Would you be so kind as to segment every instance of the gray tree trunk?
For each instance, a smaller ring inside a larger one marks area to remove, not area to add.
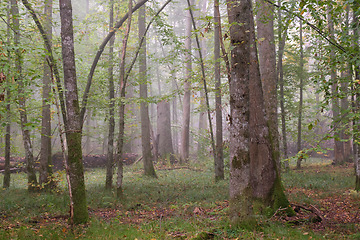
[[[334,158],[333,163],[336,165],[340,165],[344,163],[344,145],[340,138],[341,138],[338,125],[340,120],[339,118],[340,114],[340,105],[338,97],[338,82],[336,70],[336,61],[335,50],[331,47],[330,54],[330,74],[332,85],[331,84],[332,98],[333,126],[335,131],[334,132],[335,137],[334,140]],[[330,37],[333,41],[334,38],[334,27],[333,22],[330,11],[330,4],[328,7],[328,29]]]
[[[39,182],[40,184],[44,185],[45,189],[53,188],[55,183],[52,180],[52,169],[51,138],[51,115],[50,111],[51,101],[50,95],[51,91],[51,85],[52,83],[51,78],[52,76],[50,68],[45,58],[44,64],[43,89],[43,93],[42,97],[43,101],[42,106],[42,118],[41,141],[40,159]],[[51,45],[52,33],[52,0],[45,0],[45,7],[44,12],[45,18],[44,25],[44,29]],[[45,54],[47,54],[47,50],[45,50]]]
[[[15,29],[14,38],[14,45],[17,47],[15,51],[15,65],[16,73],[15,78],[18,84],[18,97],[20,117],[21,129],[23,138],[23,142],[25,151],[26,169],[28,177],[28,191],[35,191],[37,188],[37,181],[35,172],[34,167],[34,163],[33,150],[30,135],[30,130],[25,127],[29,124],[28,123],[26,107],[26,97],[24,91],[24,80],[22,77],[21,52],[20,49],[20,29],[19,18],[20,18],[18,6],[16,0],[11,0],[11,8],[13,24],[13,29]]]
[[[169,159],[171,164],[174,164],[175,162],[174,152],[172,142],[171,126],[171,122],[170,103],[165,101],[162,101],[158,103],[157,108],[157,128],[158,144],[159,150],[158,148],[160,158],[165,159]]]
[[[298,124],[297,129],[298,127],[297,138],[297,152],[300,152],[302,149],[302,120],[303,100],[303,88],[304,76],[303,78],[304,72],[304,63],[303,44],[303,39],[302,22],[300,19],[300,69],[299,78],[300,76],[299,90],[299,94],[300,100],[299,98],[298,115]],[[299,169],[301,168],[302,157],[301,156],[297,159],[297,163],[296,168]]]
[[[147,100],[148,91],[147,84],[147,76],[146,53],[146,39],[142,46],[141,50],[139,54],[139,70],[140,92],[140,97],[142,100],[140,104],[141,120],[141,129],[142,149],[144,168],[144,174],[152,177],[156,177],[155,170],[153,164],[153,159],[151,151],[150,136],[150,125],[149,112]],[[138,21],[139,27],[139,42],[143,36],[145,32],[145,18],[146,20],[145,6],[142,6],[139,10],[139,17]]]
[[[67,120],[65,123],[66,136],[68,152],[68,157],[69,173],[72,196],[73,196],[73,209],[74,213],[73,218],[73,223],[76,224],[84,223],[88,221],[88,212],[87,208],[85,187],[83,166],[82,159],[82,147],[81,143],[82,131],[82,120],[80,116],[80,110],[79,106],[77,85],[75,61],[74,42],[73,30],[72,11],[71,0],[60,0],[61,37],[64,80],[65,92],[66,112]]]
[[[113,176],[114,158],[114,135],[115,127],[114,108],[115,102],[114,104],[115,92],[114,82],[113,69],[113,50],[114,46],[115,36],[111,38],[109,45],[109,66],[108,70],[109,78],[109,121],[108,134],[107,157],[106,178],[105,189],[112,189]],[[111,31],[113,27],[114,15],[114,0],[110,0],[110,16],[109,31]]]
[[[10,187],[10,181],[11,177],[10,168],[10,163],[11,141],[11,92],[8,85],[7,85],[6,90],[6,115],[5,146],[5,165],[4,170],[5,170],[4,174],[3,187],[4,188],[6,189]],[[4,83],[8,84],[10,83],[9,79],[6,79],[6,77],[4,73],[1,77],[1,81],[4,85]],[[10,26],[7,26],[7,44],[10,45]],[[7,19],[8,22],[10,22],[10,4],[8,4]],[[8,50],[7,64],[10,66],[11,60],[10,54]],[[8,69],[7,74],[8,76],[10,72]]]
[[[278,116],[277,111],[278,107],[277,94],[277,82],[276,59],[275,47],[274,28],[273,24],[274,18],[274,7],[265,1],[263,0],[256,0],[256,3],[259,7],[256,15],[257,31],[257,39],[259,39],[258,45],[259,53],[259,64],[264,97],[265,109],[268,120],[269,131],[270,135],[270,143],[272,146],[272,153],[279,169],[280,169],[279,134],[278,131]]]
[[[187,11],[186,17],[185,34],[186,39],[185,40],[185,47],[186,51],[185,58],[185,71],[184,94],[183,101],[182,124],[181,134],[180,155],[180,163],[188,162],[189,158],[189,153],[190,131],[190,111],[191,107],[190,102],[191,80],[192,74],[192,70],[191,49],[192,51],[191,42],[191,37],[192,23],[190,11]],[[193,6],[193,0],[191,2]]]
[[[215,63],[214,67],[215,89],[216,89],[215,94],[215,102],[216,110],[215,108],[216,116],[216,152],[215,165],[214,163],[215,169],[215,181],[224,180],[224,170],[223,147],[223,139],[222,106],[221,87],[220,64],[220,39],[222,36],[220,35],[221,27],[221,21],[219,7],[219,0],[215,0],[214,3],[214,55]]]

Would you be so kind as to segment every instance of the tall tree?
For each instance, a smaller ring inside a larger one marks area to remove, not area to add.
[[[174,164],[175,162],[174,152],[173,147],[172,141],[171,126],[171,121],[170,102],[165,101],[163,100],[157,104],[157,126],[158,146],[159,150],[158,148],[160,158],[165,159],[169,159],[171,164]]]
[[[300,152],[302,149],[302,123],[303,103],[303,95],[304,75],[304,62],[303,41],[303,29],[302,20],[300,20],[300,30],[299,28],[300,34],[300,64],[299,75],[300,80],[299,87],[299,96],[298,115],[297,136],[297,152]],[[297,160],[297,164],[296,168],[299,169],[301,168],[302,156],[303,155],[300,155]]]
[[[268,123],[270,136],[270,142],[272,146],[272,155],[280,168],[279,138],[278,129],[278,116],[277,111],[278,107],[277,94],[277,82],[276,59],[275,47],[274,28],[274,6],[263,0],[257,0],[258,11],[256,15],[257,34],[259,53],[259,63],[261,76],[261,80],[263,88],[265,108],[268,119]]]
[[[344,143],[340,140],[341,136],[339,136],[340,132],[339,131],[338,122],[340,121],[339,116],[340,118],[340,109],[338,95],[338,82],[336,66],[336,61],[335,50],[331,45],[330,54],[330,76],[331,80],[332,102],[333,121],[334,135],[335,133],[334,142],[334,158],[333,162],[335,165],[344,164]],[[330,39],[334,41],[334,24],[330,7],[328,4],[327,14],[328,22],[328,30],[330,35]]]
[[[37,187],[37,180],[34,168],[34,162],[33,151],[30,134],[30,130],[26,126],[28,125],[28,121],[26,107],[25,84],[25,80],[22,76],[22,65],[20,45],[20,24],[19,20],[20,18],[18,6],[16,0],[11,0],[11,10],[12,20],[14,32],[14,44],[16,48],[15,51],[15,67],[16,71],[15,78],[18,84],[18,97],[21,127],[25,152],[26,167],[28,178],[28,191],[34,191]]]
[[[281,0],[279,0],[278,3],[279,7],[278,12],[278,36],[279,40],[278,59],[277,69],[278,77],[279,89],[279,93],[281,117],[281,129],[282,133],[283,153],[283,157],[286,159],[288,158],[287,141],[286,121],[285,120],[286,115],[285,108],[284,83],[283,60],[287,31],[287,26],[283,32],[282,24],[283,25],[281,10],[280,8],[281,6]],[[289,167],[289,163],[286,160],[284,168],[286,169],[290,168]]]
[[[44,61],[43,91],[42,94],[42,118],[41,139],[40,162],[40,169],[39,184],[45,185],[45,189],[53,187],[54,183],[52,180],[52,173],[51,138],[51,115],[50,111],[51,101],[50,95],[51,89],[51,70],[47,62],[47,57]],[[45,18],[44,25],[44,29],[49,40],[50,45],[51,44],[52,34],[52,0],[45,0],[45,5],[44,12]],[[47,50],[45,50],[45,54],[48,54]]]
[[[10,82],[10,78],[6,78],[6,74],[2,73],[1,80],[3,83],[7,84],[6,91],[6,116],[5,137],[5,168],[3,184],[3,188],[7,188],[6,189],[10,187],[10,180],[11,176],[10,169],[10,163],[11,141],[11,107],[11,92],[9,86]],[[9,77],[10,70],[10,66],[11,60],[10,56],[10,52],[8,49],[7,54],[7,63],[8,67],[7,74]],[[10,47],[10,27],[8,24],[7,29],[7,43]],[[10,21],[10,3],[8,3],[7,8],[7,19],[9,23]]]
[[[66,119],[65,126],[68,154],[68,161],[70,176],[71,190],[73,198],[73,223],[76,224],[84,223],[88,221],[88,212],[87,208],[84,175],[82,160],[82,147],[81,143],[82,131],[82,120],[80,116],[80,111],[78,98],[78,94],[75,62],[74,41],[73,28],[72,7],[71,0],[60,0],[61,36],[62,50],[63,68],[65,92],[66,112]]]
[[[227,4],[230,29],[231,53],[232,63],[231,80],[229,84],[230,92],[230,215],[231,221],[235,224],[243,224],[255,222],[254,215],[254,209],[256,214],[262,214],[265,209],[269,207],[276,210],[280,207],[284,207],[288,208],[289,204],[284,194],[275,160],[272,153],[272,149],[269,139],[269,131],[265,116],[264,99],[262,89],[255,38],[255,30],[252,9],[252,4],[250,0],[228,0]]]
[[[184,162],[188,161],[189,157],[189,153],[190,131],[190,100],[192,69],[192,64],[191,53],[192,49],[191,44],[192,43],[191,38],[192,24],[191,15],[189,10],[186,15],[185,36],[186,37],[185,42],[185,47],[186,51],[185,56],[185,71],[184,94],[183,101],[182,124],[181,134],[180,155],[180,162]],[[193,6],[193,0],[190,2]]]
[[[139,71],[140,91],[140,95],[141,103],[140,101],[141,125],[141,129],[142,149],[144,168],[144,174],[148,176],[156,177],[155,170],[153,164],[153,159],[151,151],[150,136],[150,125],[149,112],[147,100],[148,91],[147,84],[147,76],[146,53],[146,41],[145,39],[139,54]],[[138,20],[139,28],[139,40],[140,42],[145,33],[146,29],[145,25],[146,17],[145,6],[142,6],[139,10]]]
[[[222,106],[221,88],[220,63],[220,38],[222,37],[220,33],[221,31],[221,21],[219,7],[219,0],[215,0],[214,3],[214,57],[215,61],[214,70],[215,85],[216,93],[215,91],[216,119],[216,145],[215,168],[215,180],[220,180],[224,179],[224,170],[223,147],[223,139]]]
[[[113,180],[114,153],[114,142],[115,120],[114,113],[115,101],[114,103],[115,93],[114,81],[113,70],[113,53],[115,37],[114,35],[110,40],[109,47],[109,66],[108,70],[109,78],[109,122],[108,136],[107,153],[107,164],[105,189],[111,189]],[[109,31],[113,31],[114,11],[114,0],[110,0],[110,12],[109,27]]]
[[[357,58],[355,62],[354,60],[355,79],[360,80],[360,70],[359,57],[360,49],[359,45],[360,33],[360,24],[359,22],[360,18],[359,16],[360,4],[358,1],[354,1],[352,6],[353,14],[353,25],[354,43],[355,51]],[[360,191],[360,146],[359,148],[360,131],[359,116],[356,117],[354,124],[354,133],[353,140],[354,144],[353,149],[354,153],[355,173],[356,177],[355,186],[355,191]],[[360,114],[360,85],[358,81],[354,86],[356,102],[354,101],[353,111],[358,115]]]

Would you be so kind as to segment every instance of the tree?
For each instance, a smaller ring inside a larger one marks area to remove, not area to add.
[[[263,88],[265,108],[268,119],[268,123],[270,136],[270,142],[272,146],[272,154],[280,169],[279,137],[278,128],[278,116],[277,111],[278,107],[277,94],[277,80],[276,61],[275,44],[273,20],[274,18],[274,6],[263,0],[257,0],[258,11],[256,15],[258,45],[259,53],[259,63],[261,76],[261,80]]]
[[[169,159],[171,164],[175,164],[174,152],[172,142],[171,126],[171,122],[170,103],[163,100],[157,104],[157,134],[158,138],[159,154],[160,158],[165,159]]]
[[[22,76],[22,70],[20,44],[20,18],[18,6],[16,0],[11,0],[11,10],[13,23],[14,33],[14,45],[16,46],[15,55],[15,67],[16,71],[15,78],[18,84],[18,97],[21,127],[25,152],[26,168],[27,173],[28,177],[28,191],[35,191],[37,187],[37,180],[34,168],[34,163],[33,150],[30,135],[30,130],[28,127],[28,120],[26,108],[25,84],[25,80]]]
[[[340,109],[338,95],[338,80],[336,70],[336,62],[335,51],[332,47],[330,50],[330,75],[331,81],[332,101],[333,123],[333,127],[335,131],[335,135],[339,135],[339,128],[337,125],[339,121],[340,113]],[[344,162],[344,145],[340,138],[342,136],[334,136],[334,159],[333,163],[336,165],[343,164]],[[328,30],[330,35],[330,39],[334,40],[334,25],[332,17],[330,12],[331,10],[329,5],[327,10],[328,12]]]
[[[224,169],[223,148],[223,134],[222,111],[222,107],[221,88],[220,65],[220,49],[221,27],[221,21],[219,7],[219,0],[215,0],[214,3],[214,55],[215,63],[214,67],[215,89],[216,121],[216,144],[215,167],[215,180],[220,180],[224,179]]]
[[[114,141],[115,121],[114,110],[115,104],[114,100],[115,96],[114,80],[113,71],[113,50],[114,46],[115,36],[110,39],[109,50],[109,66],[108,70],[109,78],[109,123],[107,151],[107,164],[105,189],[112,189],[113,176],[114,158]],[[110,10],[109,31],[112,31],[113,27],[114,16],[114,1],[112,0],[110,2]]]
[[[299,88],[299,98],[298,115],[297,136],[297,152],[300,152],[302,149],[302,123],[303,103],[303,96],[304,76],[304,63],[303,42],[303,27],[301,19],[300,22],[300,64],[299,75],[300,79]],[[301,168],[302,155],[297,159],[297,163],[296,168],[299,169]]]
[[[251,224],[254,220],[254,212],[262,214],[266,208],[270,207],[271,209],[276,210],[280,207],[287,207],[290,214],[289,204],[283,191],[280,178],[272,152],[272,148],[269,139],[269,130],[266,122],[262,87],[256,49],[254,21],[252,11],[252,5],[250,0],[240,0],[236,1],[228,0],[227,5],[230,28],[231,54],[232,76],[229,84],[230,92],[230,214],[231,222],[235,224]]]
[[[80,111],[78,97],[77,80],[76,76],[75,57],[74,46],[73,25],[71,0],[60,0],[61,37],[63,66],[65,94],[66,108],[66,119],[65,126],[68,154],[68,160],[70,176],[71,190],[73,198],[73,223],[76,224],[84,223],[88,221],[88,216],[84,178],[84,174],[82,160],[82,147],[81,143],[82,131],[82,120],[80,116]]]
[[[147,99],[148,90],[147,85],[147,75],[146,70],[147,72],[146,59],[146,39],[143,45],[142,44],[141,50],[139,54],[139,70],[140,92],[140,96],[141,100],[140,104],[141,122],[141,129],[142,149],[144,168],[144,174],[152,177],[156,177],[155,169],[154,169],[151,150],[150,137],[150,123],[148,106]],[[145,21],[146,15],[145,10],[145,6],[142,6],[139,10],[138,22],[139,26],[139,40],[140,42],[145,33],[146,28],[145,27]]]
[[[47,189],[53,187],[55,183],[52,180],[52,169],[51,138],[51,115],[50,111],[51,101],[50,95],[51,91],[51,70],[45,58],[44,63],[43,89],[42,96],[43,101],[42,106],[42,118],[41,139],[40,162],[40,170],[39,183],[43,185]],[[52,38],[52,0],[45,0],[45,10],[44,8],[45,20],[44,29],[50,42]],[[45,54],[48,54],[47,50],[45,50]]]
[[[185,50],[186,50],[184,58],[185,64],[185,73],[184,92],[183,101],[182,124],[181,134],[180,155],[180,162],[183,163],[188,161],[189,157],[189,153],[190,131],[190,101],[191,83],[192,69],[191,48],[192,50],[191,43],[191,39],[192,21],[191,19],[190,8],[186,16],[185,35],[186,39],[185,40]],[[193,5],[193,1],[189,4]]]

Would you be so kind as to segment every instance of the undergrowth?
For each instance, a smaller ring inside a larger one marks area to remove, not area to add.
[[[0,190],[0,239],[140,239],[279,239],[316,239],[344,237],[335,233],[328,235],[321,232],[315,233],[305,226],[296,227],[269,220],[264,220],[252,230],[232,227],[228,220],[228,179],[215,183],[211,170],[199,171],[195,169],[188,168],[173,170],[157,170],[158,179],[143,176],[140,166],[125,167],[124,182],[124,196],[122,200],[117,199],[115,191],[108,191],[104,189],[105,175],[105,169],[97,169],[87,170],[85,175],[88,205],[91,218],[89,224],[71,229],[66,220],[69,210],[69,200],[67,194],[64,172],[57,173],[58,189],[52,193],[28,193],[26,189],[26,175],[21,173],[11,175],[11,188],[7,190]],[[284,173],[282,178],[285,189],[302,189],[302,191],[291,193],[289,197],[293,201],[306,204],[315,204],[314,199],[306,194],[306,190],[318,191],[322,194],[329,194],[333,191],[343,191],[352,187],[353,181],[352,175],[328,166],[322,166],[319,171],[312,169],[306,169]]]

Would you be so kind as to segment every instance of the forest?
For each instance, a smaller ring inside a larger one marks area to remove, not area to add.
[[[360,90],[360,2],[355,0],[130,0],[0,0],[0,239],[298,239],[360,239]]]

